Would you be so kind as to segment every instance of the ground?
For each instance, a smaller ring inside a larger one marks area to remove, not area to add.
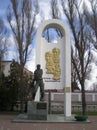
[[[97,116],[89,116],[90,123],[79,122],[73,123],[15,123],[11,121],[17,116],[15,115],[0,115],[0,130],[97,130]]]

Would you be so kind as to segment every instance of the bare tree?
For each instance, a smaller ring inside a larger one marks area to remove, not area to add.
[[[75,44],[72,44],[72,53],[71,55],[73,67],[74,68],[77,75],[77,78],[81,86],[82,96],[82,112],[84,116],[86,113],[86,108],[85,91],[85,81],[87,74],[88,70],[88,66],[90,62],[91,58],[90,47],[90,45],[87,35],[88,30],[87,25],[85,22],[84,14],[82,9],[81,6],[82,5],[81,0],[80,1],[76,0],[65,0],[67,1],[61,0],[62,8],[63,6],[63,11],[68,20],[71,30],[73,38],[73,43]]]
[[[59,8],[58,4],[59,6],[58,0],[51,0],[51,17],[54,19],[59,19],[60,17],[61,12],[60,12]],[[58,36],[61,37],[62,37],[62,33],[57,29],[54,30],[56,31]]]
[[[1,73],[3,69],[2,68],[2,64],[1,66],[2,62],[2,61],[4,57],[5,51],[6,53],[7,49],[6,39],[7,41],[6,37],[7,33],[7,29],[4,24],[4,22],[0,17],[0,73]]]
[[[21,66],[21,77],[19,85],[21,86],[21,87],[20,91],[22,96],[20,97],[23,97],[23,83],[24,85],[23,76],[23,69],[29,57],[29,47],[32,43],[35,32],[35,28],[36,16],[38,12],[39,8],[38,7],[38,1],[36,0],[37,1],[27,0],[10,0],[12,6],[9,6],[7,12],[7,19],[10,26],[13,34],[14,36],[15,42],[17,46],[19,57],[19,62]],[[23,112],[23,98],[21,98],[21,112]]]
[[[31,0],[10,0],[11,4],[12,4],[12,8],[10,7],[8,7],[7,19],[13,33],[15,40],[18,50],[19,54],[19,60],[20,64],[24,67],[24,66],[28,59],[29,49],[29,45],[33,44],[32,43],[33,37],[35,33],[35,22],[38,9],[38,5],[37,1],[32,2]]]
[[[71,88],[73,93],[76,88],[78,89],[77,86],[78,88],[78,83],[77,85],[78,79],[75,67],[74,66],[73,62],[71,62],[71,71],[72,69],[71,74]],[[78,67],[80,68],[79,63],[79,58],[78,60],[77,57],[75,62],[78,63]],[[75,52],[74,56],[76,57],[77,55],[77,50],[75,48]],[[73,51],[72,49],[72,53],[73,55]]]
[[[51,17],[55,19],[58,19],[60,15],[60,14],[58,6],[58,1],[56,0],[51,0],[50,5],[51,3]]]
[[[90,41],[94,46],[97,51],[97,0],[89,0],[90,6],[90,8],[87,7],[86,3],[84,3],[84,10],[86,18],[85,20],[86,20],[89,26],[89,28],[92,30],[88,33],[90,33],[90,38],[89,36]]]
[[[62,37],[62,33],[56,28],[48,28],[44,31],[43,36],[44,38],[45,36],[45,39],[49,42],[51,42],[59,37]],[[51,0],[50,3],[51,11],[50,9],[51,18],[55,19],[59,19],[60,15],[60,13],[58,5],[59,5],[57,0]],[[55,34],[55,39],[52,40],[52,36],[50,35],[51,31],[52,29],[53,31],[54,36]]]

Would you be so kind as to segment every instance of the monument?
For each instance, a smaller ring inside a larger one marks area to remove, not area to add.
[[[39,64],[41,65],[41,67],[43,70],[44,71],[43,76],[45,87],[45,89],[64,89],[64,116],[69,117],[67,116],[71,116],[71,55],[70,38],[70,34],[68,28],[63,21],[56,19],[52,19],[50,20],[44,21],[39,27],[37,31],[36,44],[36,65]],[[46,40],[42,37],[42,33],[47,29],[49,29],[50,28],[54,28],[58,30],[62,34],[62,38],[60,38],[58,39],[58,43],[54,44],[51,43]],[[39,99],[39,98],[35,100],[38,101]]]
[[[71,55],[70,38],[70,34],[68,28],[63,21],[56,19],[52,19],[50,20],[44,21],[39,27],[37,31],[36,44],[36,65],[39,64],[40,64],[42,69],[43,69],[43,76],[44,84],[44,89],[63,89],[64,91],[64,115],[48,115],[48,106],[46,102],[43,102],[39,100],[39,92],[40,90],[38,89],[35,99],[35,101],[28,101],[28,107],[27,114],[25,115],[20,115],[13,121],[18,121],[22,122],[23,121],[27,122],[29,121],[33,122],[33,120],[39,121],[42,120],[46,122],[65,122],[66,119],[66,123],[69,118],[66,117],[71,117]],[[49,42],[45,40],[46,39],[42,37],[42,33],[47,29],[49,29],[50,28],[54,28],[58,30],[62,35],[62,37],[57,40],[59,41],[55,44]]]

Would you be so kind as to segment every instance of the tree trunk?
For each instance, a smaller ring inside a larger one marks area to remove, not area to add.
[[[82,94],[82,114],[85,115],[86,115],[86,101],[85,94],[84,81],[81,85],[82,85],[81,89],[82,88],[81,92]]]

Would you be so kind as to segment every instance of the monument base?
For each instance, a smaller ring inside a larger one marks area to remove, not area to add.
[[[42,101],[36,102],[32,101],[28,101],[28,108],[27,113],[29,121],[30,120],[47,120],[47,114],[48,116],[47,111],[48,113],[47,108],[47,103],[45,102],[40,102]]]

